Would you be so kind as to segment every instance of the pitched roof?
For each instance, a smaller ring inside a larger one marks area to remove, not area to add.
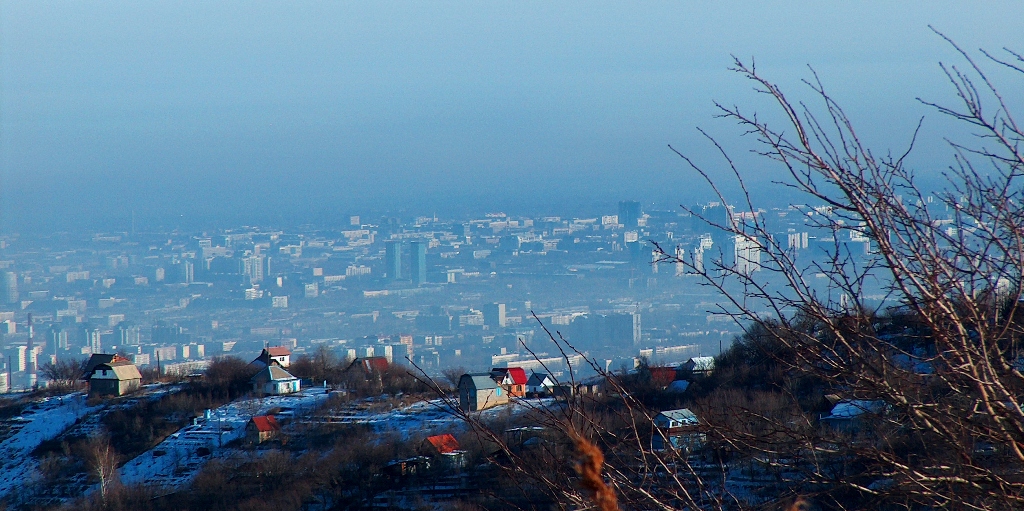
[[[701,356],[699,357],[694,357],[688,360],[684,367],[693,371],[710,371],[714,369],[714,357],[708,356]]]
[[[274,347],[265,348],[265,350],[270,356],[275,357],[286,356],[290,356],[291,354],[290,350],[284,346],[278,346]]]
[[[501,367],[492,368],[491,373],[491,377],[497,379],[505,379],[506,377],[511,380],[511,384],[520,385],[524,385],[528,382],[524,369],[519,367],[511,367],[507,368]]]
[[[491,389],[497,388],[495,381],[491,378],[490,373],[482,373],[470,374],[468,373],[461,376],[459,382],[459,387],[462,387],[464,383],[468,385],[472,385],[476,390]]]
[[[389,364],[386,357],[380,356],[375,356],[373,357],[364,357],[356,358],[346,370],[356,367],[362,368],[364,372],[369,373],[387,371]]]
[[[672,421],[676,421],[685,424],[694,425],[698,424],[698,419],[694,413],[688,409],[683,409],[669,410],[663,411],[659,414]]]
[[[258,372],[250,381],[252,382],[263,383],[271,381],[292,380],[298,379],[279,366],[275,365],[271,365]]]
[[[846,419],[851,419],[859,417],[866,414],[878,414],[882,412],[885,405],[884,401],[876,400],[844,400],[836,404],[832,409],[830,414],[822,418],[823,420]]]
[[[272,365],[280,365],[273,357],[279,357],[289,355],[291,354],[286,347],[273,347],[269,348],[264,348],[261,352],[259,356],[250,363],[250,366],[260,367]],[[284,350],[285,352],[281,354],[279,350]],[[274,354],[276,352],[279,354]]]
[[[111,370],[118,380],[125,380],[140,379],[143,377],[135,364],[123,359],[118,360],[119,357],[115,356],[113,362],[105,363],[96,365],[93,369],[94,373],[97,370]]]
[[[459,442],[450,434],[442,434],[428,437],[425,439],[441,454],[445,454],[460,450]]]
[[[85,365],[84,376],[86,380],[90,378],[96,366],[102,364],[112,362],[116,355],[112,354],[92,354]]]
[[[281,429],[274,416],[267,415],[269,416],[256,416],[252,417],[251,421],[260,432],[267,432],[278,431]]]
[[[512,367],[507,369],[507,373],[512,377],[514,384],[520,385],[524,385],[527,383],[528,379],[523,368],[519,367]]]
[[[544,373],[538,373],[534,372],[531,375],[526,385],[535,386],[539,386],[547,384],[553,384],[554,382],[548,374]]]

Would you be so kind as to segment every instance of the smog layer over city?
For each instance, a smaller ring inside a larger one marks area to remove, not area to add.
[[[1024,9],[1019,3],[855,4],[723,2],[595,3],[38,2],[0,1],[0,452],[0,508],[9,509],[748,509],[1018,509],[1024,505],[1024,354],[1018,354],[1024,237],[1021,185],[1024,95]]]

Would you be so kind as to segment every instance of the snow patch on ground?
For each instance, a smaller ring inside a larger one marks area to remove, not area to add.
[[[304,416],[324,403],[328,396],[325,388],[310,388],[294,394],[239,400],[210,411],[210,416],[199,419],[193,424],[185,427],[168,437],[155,447],[126,463],[120,470],[121,481],[125,484],[146,484],[170,489],[179,487],[191,481],[210,458],[226,444],[244,437],[246,425],[253,416],[266,414],[271,409],[280,408],[279,418]],[[209,451],[209,455],[202,455],[201,449]]]
[[[87,406],[85,393],[76,393],[68,395],[47,398],[27,406],[21,416],[11,420],[16,431],[0,444],[0,459],[4,460],[0,472],[0,496],[5,496],[13,490],[22,486],[35,471],[39,463],[30,453],[43,442],[55,438],[78,421],[82,417],[101,408]]]

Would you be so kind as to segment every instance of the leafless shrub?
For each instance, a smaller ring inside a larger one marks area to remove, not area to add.
[[[59,391],[65,392],[79,388],[82,384],[82,379],[84,375],[85,363],[83,360],[68,359],[61,359],[55,362],[47,362],[39,367],[39,373],[52,383],[50,384]]]

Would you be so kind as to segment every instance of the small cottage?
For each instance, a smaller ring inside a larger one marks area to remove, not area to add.
[[[655,432],[652,438],[652,449],[657,450],[665,450],[669,448],[688,451],[701,447],[706,442],[706,435],[701,431],[699,421],[695,414],[688,409],[675,409],[661,412],[654,417]]]
[[[300,380],[282,368],[276,365],[271,365],[266,367],[255,375],[250,381],[254,392],[270,395],[283,395],[300,391]]]
[[[124,358],[113,356],[110,362],[100,363],[94,366],[88,376],[90,396],[121,396],[139,389],[141,385],[142,376],[137,367],[131,362]]]
[[[270,414],[265,416],[256,416],[252,418],[246,426],[245,434],[247,442],[251,444],[259,444],[275,438],[279,435],[281,428],[275,417]]]
[[[524,368],[512,367],[510,368],[493,368],[491,371],[491,378],[503,388],[510,398],[519,397],[524,397],[526,393],[526,388],[528,381]]]
[[[555,380],[549,375],[545,373],[539,373],[533,372],[527,382],[527,393],[534,395],[547,395],[551,393],[551,390],[556,384]]]
[[[458,384],[460,403],[460,408],[464,411],[469,412],[482,410],[507,403],[509,399],[508,394],[491,377],[489,373],[481,374],[465,374],[461,376]]]

